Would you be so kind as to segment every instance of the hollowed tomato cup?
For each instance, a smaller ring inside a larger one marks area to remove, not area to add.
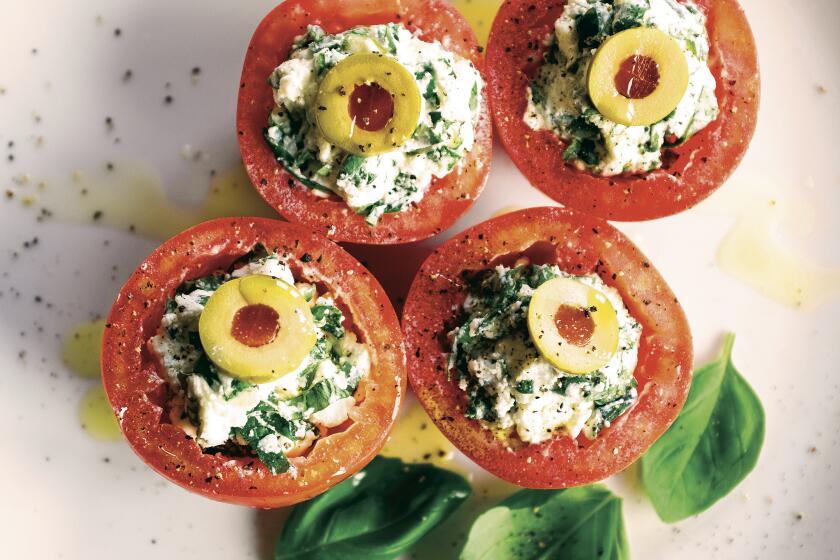
[[[396,244],[426,239],[447,229],[469,208],[481,193],[489,172],[492,149],[492,125],[485,94],[482,99],[473,148],[465,154],[453,171],[444,177],[434,180],[422,200],[405,210],[383,215],[376,226],[369,225],[362,216],[354,213],[343,200],[335,196],[319,196],[295,179],[278,161],[263,135],[275,100],[267,80],[274,69],[288,58],[295,37],[305,34],[309,24],[317,24],[329,33],[338,33],[359,25],[372,25],[392,22],[404,24],[410,30],[419,32],[423,41],[439,41],[444,48],[471,61],[480,72],[484,67],[482,51],[469,24],[453,6],[444,0],[287,0],[271,11],[258,26],[248,47],[241,78],[237,110],[237,126],[240,149],[247,172],[254,186],[266,201],[288,220],[302,223],[336,241],[364,244]]]
[[[404,344],[398,320],[382,287],[359,262],[334,243],[302,226],[260,218],[223,218],[198,225],[166,241],[139,266],[121,290],[109,315],[103,340],[102,371],[105,389],[126,440],[141,459],[164,477],[190,491],[223,502],[266,508],[285,506],[311,498],[363,468],[381,450],[396,419],[406,386]],[[288,459],[294,469],[282,474],[272,474],[257,458],[205,453],[195,440],[170,422],[168,411],[171,388],[146,344],[159,330],[166,302],[185,280],[198,278],[227,268],[259,243],[282,256],[300,280],[326,287],[345,312],[345,328],[355,333],[368,349],[372,365],[356,392],[358,404],[350,412],[350,422],[320,438],[305,455]]]
[[[484,469],[512,483],[530,488],[560,488],[589,484],[621,471],[639,458],[674,421],[686,399],[691,380],[692,340],[689,326],[681,306],[663,278],[633,243],[603,220],[556,208],[535,208],[507,214],[472,227],[443,244],[423,264],[414,281],[405,304],[402,321],[410,363],[409,380],[415,394],[439,429],[464,453]],[[472,274],[502,264],[510,265],[524,255],[534,264],[552,264],[573,275],[597,274],[607,285],[617,289],[631,315],[643,326],[634,376],[638,384],[637,401],[594,439],[557,434],[540,443],[525,443],[517,439],[503,440],[466,415],[467,393],[459,388],[457,372],[448,370],[449,345],[447,334],[456,325],[469,289],[467,279]]]
[[[598,176],[573,166],[562,158],[568,144],[551,131],[531,129],[523,120],[526,110],[528,85],[539,69],[547,46],[545,40],[554,31],[554,23],[563,13],[567,0],[509,0],[503,4],[493,24],[487,51],[488,94],[498,137],[513,161],[531,183],[550,197],[565,206],[610,220],[629,221],[647,220],[675,214],[696,205],[724,183],[743,158],[755,129],[759,103],[760,85],[756,48],[751,29],[737,0],[694,0],[707,17],[706,25],[710,44],[709,67],[717,83],[715,92],[720,112],[717,118],[683,144],[662,150],[663,168],[646,173],[611,176]]]

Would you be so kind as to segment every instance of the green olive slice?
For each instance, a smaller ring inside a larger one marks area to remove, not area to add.
[[[689,77],[688,66],[684,52],[675,39],[666,33],[654,28],[633,28],[618,33],[607,39],[596,53],[589,70],[588,91],[594,105],[602,115],[611,121],[628,126],[644,126],[656,123],[668,116],[678,105],[687,89]]]
[[[527,323],[532,340],[543,357],[560,370],[575,374],[590,373],[603,367],[611,360],[617,349],[619,334],[619,327],[616,313],[612,305],[603,293],[579,281],[561,276],[540,285],[533,295],[529,305]]]
[[[375,53],[352,54],[330,70],[321,82],[316,100],[315,117],[321,134],[332,144],[354,155],[371,156],[395,150],[404,144],[413,134],[419,121],[422,103],[420,92],[413,74],[395,58]],[[384,89],[392,103],[375,103],[374,111],[386,111],[390,108],[391,115],[387,119],[374,112],[373,118],[358,115],[354,105],[362,105],[367,101],[364,97],[377,94],[381,98]],[[370,130],[368,119],[382,125],[374,130]]]
[[[251,275],[225,282],[210,296],[199,319],[199,335],[205,351],[212,362],[235,377],[254,383],[263,383],[275,380],[297,369],[316,343],[315,327],[308,302],[294,287],[278,279],[263,275]]]

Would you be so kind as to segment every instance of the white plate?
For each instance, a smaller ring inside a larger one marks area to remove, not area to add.
[[[210,169],[229,170],[238,160],[233,121],[240,66],[250,34],[273,2],[166,1],[80,2],[5,0],[0,19],[0,187],[14,190],[15,199],[0,201],[0,423],[6,435],[0,481],[0,524],[5,558],[145,558],[149,557],[269,558],[284,515],[218,504],[184,492],[150,471],[124,444],[96,441],[78,426],[80,397],[95,383],[70,374],[59,358],[60,337],[70,326],[106,312],[120,284],[157,242],[95,224],[79,190],[88,186],[107,208],[100,222],[126,222],[126,216],[161,203],[148,189],[159,181],[176,200],[198,203],[209,185]],[[609,482],[625,499],[625,520],[635,558],[830,558],[840,549],[840,485],[836,482],[840,456],[836,426],[840,420],[838,265],[840,153],[837,142],[840,34],[840,4],[833,0],[744,0],[758,42],[764,96],[757,133],[743,165],[725,187],[698,208],[671,218],[640,224],[619,224],[648,254],[683,302],[693,329],[698,363],[715,356],[724,330],[736,331],[735,362],[760,395],[767,412],[767,439],[757,469],[735,491],[704,514],[671,527],[659,522],[630,471]],[[796,266],[795,282],[824,291],[812,305],[797,309],[764,296],[717,265],[715,252],[738,219],[748,227],[773,229],[776,212],[782,214],[781,236],[796,258],[775,261],[775,275],[785,275]],[[481,199],[453,231],[487,218],[504,207],[548,204],[549,200],[527,184],[497,146],[490,180]],[[397,280],[411,278],[410,257],[392,274]],[[41,223],[34,219],[44,203],[57,215]],[[441,557],[448,557],[452,545],[440,540]],[[477,471],[476,485],[486,484],[486,476]],[[765,221],[770,199],[779,201]]]

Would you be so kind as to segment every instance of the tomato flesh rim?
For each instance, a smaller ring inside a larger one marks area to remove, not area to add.
[[[361,469],[378,453],[394,423],[406,386],[404,344],[396,315],[381,286],[361,264],[335,244],[302,226],[259,218],[224,218],[200,224],[166,241],[141,264],[122,289],[109,315],[103,340],[102,363],[104,387],[125,436],[133,450],[153,469],[182,487],[215,500],[257,507],[278,507],[297,503],[320,493]],[[363,399],[351,412],[353,423],[343,430],[319,439],[306,456],[289,459],[297,471],[274,475],[257,459],[207,454],[179,428],[164,418],[168,387],[147,347],[148,339],[157,333],[166,300],[185,279],[199,277],[228,266],[258,243],[276,249],[305,271],[306,279],[328,285],[341,303],[350,311],[353,326],[367,346],[371,356],[371,369],[358,390],[364,390]]]
[[[605,221],[559,208],[535,208],[501,216],[473,227],[447,241],[426,260],[415,278],[404,308],[403,323],[408,355],[413,357],[408,373],[411,387],[436,425],[460,450],[486,470],[514,484],[534,488],[558,488],[582,485],[604,479],[630,465],[662,434],[675,419],[686,398],[691,378],[692,355],[691,334],[685,315],[667,284],[638,248]],[[455,318],[466,294],[466,285],[459,280],[462,272],[484,269],[495,263],[500,256],[519,254],[540,242],[552,245],[554,261],[564,270],[580,275],[592,271],[618,290],[632,315],[643,325],[638,362],[634,375],[639,383],[638,401],[592,441],[557,436],[539,444],[526,444],[511,448],[474,420],[465,417],[466,394],[458,388],[455,375],[448,379],[448,343],[445,335],[455,324]]]
[[[259,25],[251,40],[243,67],[237,107],[237,129],[241,155],[251,182],[268,204],[289,220],[303,223],[334,240],[362,244],[396,244],[426,239],[447,229],[472,205],[483,189],[489,172],[492,149],[492,123],[486,94],[482,96],[474,146],[447,176],[433,181],[423,199],[405,211],[383,215],[376,227],[370,226],[338,197],[319,197],[297,181],[276,159],[263,134],[273,102],[272,91],[266,80],[269,75],[288,55],[293,37],[305,32],[305,24],[316,23],[332,34],[354,26],[400,21],[413,30],[420,30],[422,40],[439,40],[448,49],[471,61],[481,73],[484,67],[482,51],[470,26],[454,7],[442,0],[287,0],[270,12]]]
[[[683,144],[663,152],[664,168],[646,174],[603,177],[579,170],[561,158],[567,144],[550,131],[535,131],[524,123],[528,77],[539,67],[545,47],[542,42],[565,7],[565,0],[510,0],[502,5],[491,30],[487,53],[488,95],[498,138],[514,162],[530,183],[564,206],[612,220],[627,221],[647,220],[671,215],[693,207],[722,185],[742,160],[755,130],[760,96],[760,83],[755,42],[744,12],[736,0],[695,0],[706,14],[710,41],[709,65],[717,83],[716,94],[720,110],[718,118]]]

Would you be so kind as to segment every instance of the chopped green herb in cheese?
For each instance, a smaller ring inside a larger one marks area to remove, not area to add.
[[[570,0],[555,25],[542,66],[527,90],[528,104],[524,117],[526,124],[535,130],[550,130],[568,143],[563,158],[582,169],[604,176],[652,171],[662,166],[661,150],[682,143],[717,118],[719,111],[715,92],[716,82],[708,67],[709,42],[703,12],[690,0]],[[587,93],[587,78],[589,67],[598,48],[610,35],[635,27],[654,27],[672,36],[683,49],[689,69],[689,80],[686,92],[674,111],[661,121],[649,126],[626,126],[607,120],[593,105]]]
[[[260,458],[273,473],[286,472],[290,467],[286,454],[310,446],[319,435],[317,426],[335,427],[347,420],[349,411],[355,404],[354,394],[360,380],[370,371],[370,360],[367,348],[343,327],[344,316],[329,293],[318,294],[315,285],[295,280],[290,268],[278,255],[257,247],[249,257],[241,261],[229,272],[220,272],[183,283],[167,303],[159,334],[151,339],[151,346],[168,378],[173,395],[170,405],[171,420],[195,439],[204,449],[242,447]],[[227,280],[253,274],[262,274],[278,278],[295,287],[311,304],[317,338],[315,346],[295,372],[269,383],[253,384],[236,379],[210,361],[203,349],[198,330],[198,322],[208,298]]]
[[[317,26],[310,26],[307,33],[296,40],[289,59],[276,68],[269,79],[276,105],[270,116],[265,135],[279,162],[303,184],[324,195],[334,194],[342,197],[353,211],[365,217],[369,224],[375,225],[383,214],[403,211],[423,198],[433,179],[449,175],[473,145],[483,83],[478,72],[471,62],[446,50],[437,42],[423,42],[399,23],[356,28],[332,36]],[[352,155],[328,143],[318,129],[313,113],[319,83],[330,69],[350,55],[365,52],[383,53],[393,57],[413,73],[423,98],[423,104],[418,125],[409,141],[397,150],[370,157]]]
[[[460,388],[468,395],[467,416],[480,420],[488,429],[514,432],[523,442],[538,443],[561,433],[575,438],[582,432],[591,439],[635,403],[637,395],[634,373],[642,327],[630,314],[617,291],[606,285],[597,275],[573,276],[562,271],[556,266],[523,265],[512,268],[502,266],[482,272],[472,281],[469,294],[463,306],[464,318],[462,325],[451,332],[450,370],[457,374]],[[542,284],[556,277],[568,277],[586,284],[602,292],[616,310],[619,326],[618,350],[607,365],[596,371],[583,375],[573,375],[558,369],[542,357],[531,340],[527,325],[528,308],[533,292]]]

